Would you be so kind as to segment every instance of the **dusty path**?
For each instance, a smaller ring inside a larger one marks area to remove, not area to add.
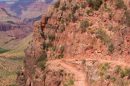
[[[76,83],[75,81],[75,86],[89,86],[87,84],[87,80],[86,73],[84,71],[80,70],[78,70],[70,65],[69,65],[62,61],[60,64],[60,65],[69,70],[69,71],[75,75],[75,79]]]
[[[87,76],[85,72],[86,71],[81,70],[76,67],[73,66],[71,62],[82,61],[83,59],[79,59],[73,58],[75,59],[64,59],[56,60],[52,60],[47,63],[49,63],[53,65],[57,65],[56,64],[60,66],[66,70],[67,70],[73,74],[75,75],[75,85],[73,86],[89,86],[89,85],[87,81]],[[123,62],[110,60],[96,59],[85,59],[87,61],[97,61],[101,63],[110,63],[116,65],[120,65],[130,67],[130,64]]]
[[[76,68],[68,64],[65,64],[67,63],[62,60],[52,60],[54,61],[49,61],[49,63],[53,64],[51,65],[55,64],[59,65],[65,69],[66,70],[70,72],[75,75],[75,81],[74,86],[89,86],[87,84],[87,80],[86,73],[84,71],[76,69]]]

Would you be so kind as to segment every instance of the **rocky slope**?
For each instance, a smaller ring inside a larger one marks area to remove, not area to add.
[[[130,5],[128,0],[71,0],[60,0],[55,3],[53,7],[50,8],[46,16],[43,16],[42,19],[34,24],[33,39],[29,47],[25,51],[26,56],[25,61],[25,68],[18,75],[17,81],[19,86],[130,86],[130,81],[129,77],[130,75],[130,67],[129,63],[130,51],[129,47],[130,41],[129,42],[130,36],[130,19],[129,21],[130,15],[130,8],[129,10]]]

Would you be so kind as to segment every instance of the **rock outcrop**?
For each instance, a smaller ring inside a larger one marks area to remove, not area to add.
[[[19,74],[18,78],[18,82],[19,86],[116,86],[129,86],[129,65],[126,63],[130,62],[129,57],[130,57],[129,40],[130,27],[129,26],[129,17],[130,19],[129,6],[127,0],[69,0],[60,0],[53,5],[55,6],[51,8],[47,14],[47,15],[42,17],[41,21],[35,23],[34,25],[33,38],[32,42],[29,47],[25,51],[26,55],[25,62],[25,68],[22,74]],[[22,79],[23,81],[24,84],[21,84]],[[19,77],[24,76],[21,78]]]

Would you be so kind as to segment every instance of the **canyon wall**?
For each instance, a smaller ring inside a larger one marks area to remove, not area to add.
[[[89,0],[60,0],[54,4],[54,6],[49,8],[46,16],[43,16],[42,19],[34,24],[33,39],[29,47],[25,51],[26,57],[24,63],[25,63],[25,67],[18,75],[17,81],[20,86],[129,86],[129,81],[130,83],[129,76],[130,72],[129,71],[129,64],[130,51],[129,47],[130,41],[129,42],[130,36],[130,29],[129,25],[130,19],[129,21],[130,16],[129,3],[125,0]]]

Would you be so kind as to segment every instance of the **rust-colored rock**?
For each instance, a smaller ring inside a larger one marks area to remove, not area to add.
[[[25,86],[69,86],[68,84],[72,84],[70,86],[113,86],[121,84],[125,84],[125,80],[130,76],[124,76],[118,77],[121,75],[116,75],[114,71],[117,65],[121,66],[122,70],[125,70],[124,67],[130,67],[128,63],[130,55],[129,45],[130,27],[124,22],[127,22],[125,16],[124,18],[127,9],[121,8],[118,10],[114,3],[119,4],[114,1],[105,0],[102,4],[94,2],[101,5],[99,6],[88,6],[88,3],[86,0],[60,0],[52,9],[50,15],[43,16],[42,19],[34,24],[33,39],[31,46],[26,49],[25,68],[25,72],[24,72],[26,80]],[[122,1],[125,1],[124,5],[128,6],[125,0]],[[89,15],[89,12],[93,14],[94,15]],[[82,5],[86,3],[87,5]],[[118,82],[123,81],[120,83]]]

